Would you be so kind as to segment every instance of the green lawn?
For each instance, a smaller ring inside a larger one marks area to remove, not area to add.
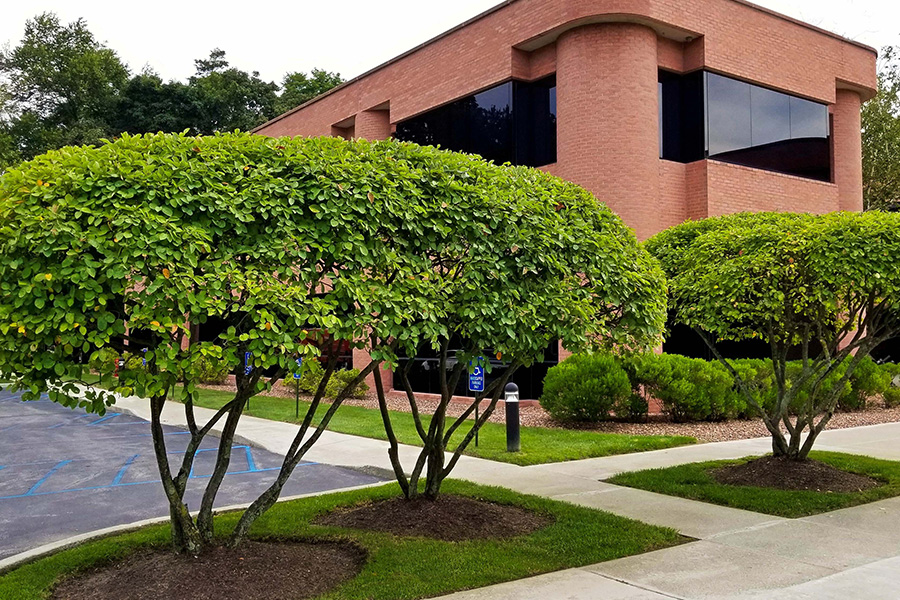
[[[648,436],[602,433],[525,426],[521,430],[521,453],[506,452],[505,424],[487,423],[480,431],[478,448],[472,443],[467,450],[467,454],[487,459],[523,465],[541,464],[668,448],[697,442],[694,438],[679,436]],[[327,428],[333,431],[377,439],[386,439],[381,416],[378,410],[354,406],[342,405]],[[246,414],[272,420],[295,422],[295,399],[257,396],[250,401],[250,407]],[[395,432],[400,443],[413,445],[422,445],[410,413],[392,411],[391,415]],[[217,409],[232,398],[231,393],[201,389],[197,406]],[[464,426],[454,435],[454,440],[461,440],[469,428]],[[301,400],[300,415],[302,419],[309,404]],[[321,407],[319,413],[325,413]]]
[[[886,498],[900,495],[900,462],[887,461],[863,456],[828,452],[812,452],[809,457],[843,470],[868,476],[883,482],[883,485],[865,491],[849,493],[830,493],[810,491],[794,491],[748,486],[737,486],[718,483],[710,474],[711,470],[722,466],[749,461],[757,457],[750,457],[735,461],[715,461],[691,464],[619,474],[608,480],[610,483],[783,517],[797,518],[867,503]]]
[[[460,494],[506,504],[513,504],[551,515],[555,523],[529,535],[503,540],[471,541],[454,543],[356,530],[310,525],[311,519],[338,506],[352,505],[395,496],[399,491],[396,484],[319,496],[278,504],[258,521],[250,535],[256,539],[349,539],[363,546],[370,555],[359,576],[321,598],[338,599],[411,599],[429,597],[613,559],[682,543],[686,540],[673,530],[652,526],[606,513],[498,488],[481,486],[457,481],[447,481],[443,488],[446,493]],[[60,577],[121,558],[137,549],[152,546],[167,548],[169,531],[165,525],[91,542],[36,561],[0,576],[0,600],[35,600],[47,597],[52,586]],[[217,516],[218,531],[227,531],[236,523],[237,514],[231,513]]]

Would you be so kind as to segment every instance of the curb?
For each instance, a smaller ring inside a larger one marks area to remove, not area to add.
[[[0,577],[15,569],[42,558],[85,543],[119,534],[135,531],[148,526],[162,524],[169,522],[169,516],[141,520],[136,522],[109,527],[81,534],[46,544],[30,550],[0,560]],[[393,482],[387,481],[330,490],[322,492],[316,492],[279,498],[278,503],[287,502],[306,498],[388,485]],[[245,510],[253,503],[244,503],[214,509],[215,514]],[[191,513],[196,516],[198,510]]]

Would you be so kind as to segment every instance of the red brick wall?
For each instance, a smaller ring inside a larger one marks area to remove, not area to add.
[[[861,156],[861,133],[860,110],[861,99],[858,93],[848,90],[838,89],[837,94],[837,101],[833,108],[834,170],[834,180],[839,190],[839,209],[849,211],[861,211],[863,207],[863,184]]]
[[[557,41],[557,132],[558,148],[557,175],[586,187],[624,219],[642,240],[660,230],[659,210],[658,145],[659,130],[657,76],[657,36],[653,30],[643,25],[619,23],[589,25],[565,32]]]
[[[361,112],[356,115],[354,136],[369,140],[376,140],[391,138],[391,127],[389,110],[367,110]]]
[[[863,91],[869,98],[875,89],[875,53],[830,35],[736,0],[516,0],[448,33],[259,130],[266,135],[329,135],[331,125],[371,107],[390,101],[392,123],[507,79],[524,67],[519,50],[533,53],[535,63],[552,64],[547,47],[561,32],[594,21],[643,21],[680,43],[691,37],[684,68],[706,67],[822,101],[834,102],[837,79]],[[663,58],[675,58],[672,51]]]
[[[717,216],[736,212],[783,211],[821,213],[839,210],[838,187],[834,184],[788,175],[770,172],[721,162],[710,159],[707,163],[707,186],[708,203],[707,214],[701,216]]]

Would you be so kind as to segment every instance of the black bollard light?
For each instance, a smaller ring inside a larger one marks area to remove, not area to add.
[[[506,420],[507,452],[520,452],[519,395],[518,386],[513,383],[508,383],[505,388],[505,410]]]

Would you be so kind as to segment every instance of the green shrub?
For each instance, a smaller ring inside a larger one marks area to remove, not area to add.
[[[206,354],[202,354],[193,361],[192,369],[195,380],[201,383],[218,385],[226,382],[231,370],[229,362]]]
[[[885,363],[879,366],[887,375],[889,383],[885,390],[882,391],[883,400],[888,407],[893,407],[900,406],[900,387],[895,387],[893,382],[900,374],[900,364],[894,363]]]
[[[338,370],[334,372],[326,387],[326,397],[334,398],[349,384],[359,375],[360,371],[358,368]],[[369,390],[369,386],[363,381],[351,390],[348,397],[357,398],[364,398]]]
[[[648,401],[643,395],[636,393],[631,393],[627,399],[623,402],[616,403],[613,408],[616,417],[633,422],[638,422],[646,420],[649,410],[649,405]]]
[[[602,354],[575,354],[549,370],[544,381],[544,390],[540,400],[541,405],[554,419],[593,422],[609,419],[612,410],[630,406],[632,393],[630,381],[626,372],[614,357]]]
[[[116,362],[120,357],[119,353],[110,347],[106,346],[99,349],[92,354],[88,362],[89,370],[104,373],[110,373],[115,370]]]
[[[124,370],[131,371],[146,370],[146,366],[144,364],[144,357],[143,352],[137,354],[133,354],[126,352],[121,356],[124,360]]]
[[[320,362],[314,358],[304,361],[299,380],[290,375],[281,382],[292,391],[296,391],[298,386],[301,393],[311,395],[315,394],[325,372]],[[325,397],[334,398],[354,379],[360,374],[359,369],[342,369],[334,372],[326,385]],[[364,398],[369,390],[369,386],[363,381],[358,384],[347,397],[356,398]]]
[[[660,401],[664,412],[677,422],[696,421],[717,421],[740,416],[745,412],[746,405],[736,392],[733,377],[720,363],[670,354],[645,354],[629,360],[630,367],[634,372],[633,383],[636,387],[635,392],[647,398],[654,397]]]
[[[891,373],[869,357],[865,357],[856,367],[850,378],[850,391],[841,395],[838,406],[840,410],[861,410],[866,408],[869,399],[883,394],[891,387]]]
[[[301,393],[308,394],[314,394],[324,374],[324,369],[318,359],[308,359],[303,361],[303,365],[301,369],[301,377],[298,379],[290,375],[281,382],[292,391],[296,391],[298,386]]]
[[[652,396],[662,403],[663,411],[676,421],[714,421],[736,418],[754,418],[759,415],[738,388],[730,371],[717,361],[709,361],[670,354],[626,354],[619,359],[631,382],[633,395],[646,403]],[[900,372],[900,366],[892,364],[879,365],[869,358],[864,358],[840,391],[839,410],[865,410],[869,399],[882,395],[888,404],[900,404],[900,389],[891,387],[891,379]],[[749,390],[755,401],[766,410],[771,410],[777,397],[774,370],[770,359],[739,359],[729,361]],[[802,390],[795,395],[788,412],[795,415],[803,409],[809,398],[809,390]],[[826,390],[833,389],[846,372],[845,366],[829,374],[821,388]],[[802,367],[799,361],[787,362],[788,380],[796,380]],[[617,414],[630,414],[627,402]]]

